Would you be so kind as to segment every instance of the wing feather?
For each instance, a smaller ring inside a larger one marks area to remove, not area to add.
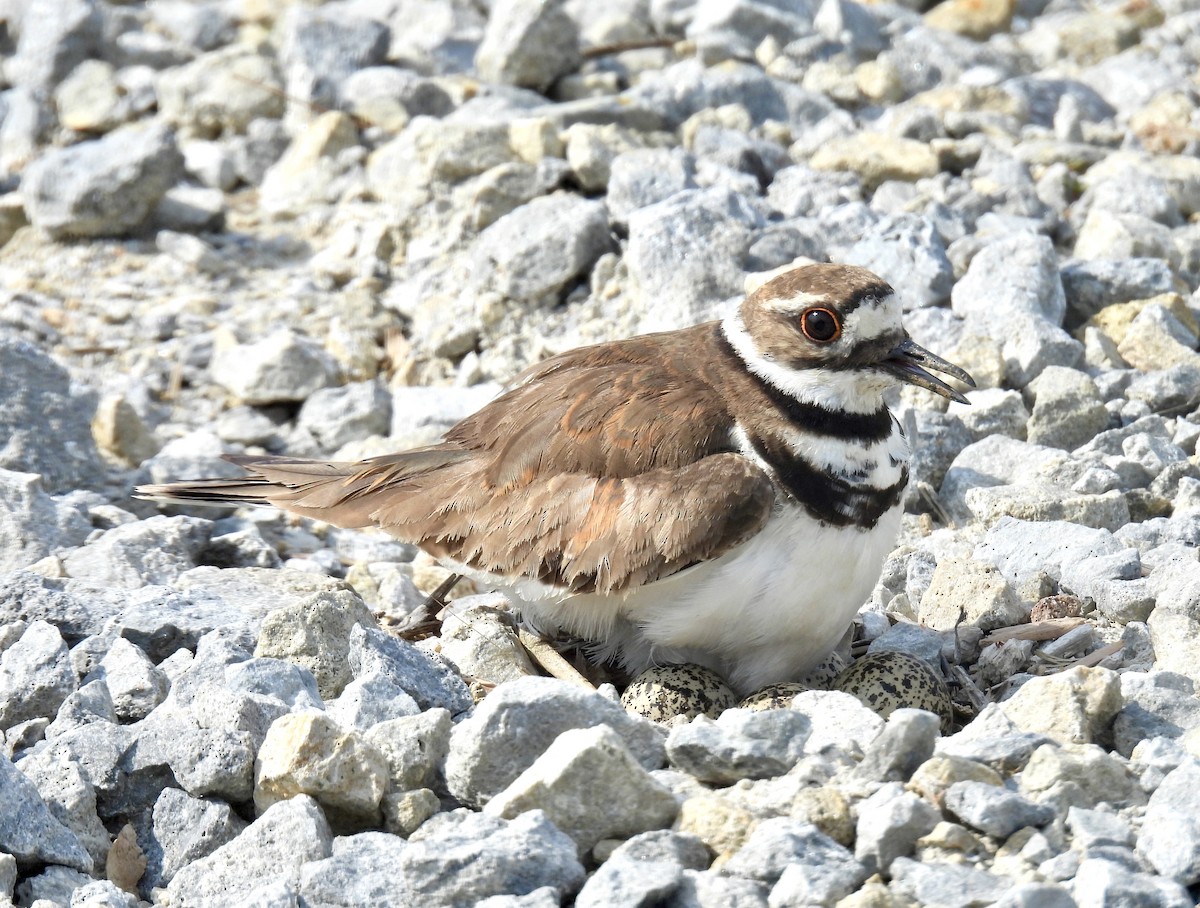
[[[620,593],[716,557],[752,536],[766,522],[774,503],[773,483],[758,467],[731,448],[732,418],[721,395],[701,376],[717,354],[708,346],[712,325],[569,352],[529,370],[512,389],[454,427],[442,444],[353,463],[327,463],[283,457],[230,457],[250,474],[241,480],[206,480],[142,487],[144,496],[203,503],[266,503],[342,526],[376,525],[431,552],[488,573],[539,580],[563,590]]]
[[[446,486],[435,485],[424,490],[429,499],[465,503],[465,508],[440,507],[431,512],[415,507],[413,497],[398,494],[392,502],[381,502],[373,517],[377,523],[395,535],[483,572],[500,575],[520,575],[574,592],[617,593],[665,577],[696,563],[718,557],[762,528],[774,507],[774,489],[767,475],[739,454],[721,452],[680,468],[655,470],[633,477],[603,480],[583,474],[547,476],[512,491],[472,487],[470,477],[446,477]]]

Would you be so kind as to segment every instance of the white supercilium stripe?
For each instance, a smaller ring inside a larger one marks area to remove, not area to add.
[[[769,310],[786,315],[797,315],[803,310],[812,306],[823,304],[827,305],[827,298],[823,295],[804,292],[798,292],[788,297],[778,297],[761,300],[761,305]]]

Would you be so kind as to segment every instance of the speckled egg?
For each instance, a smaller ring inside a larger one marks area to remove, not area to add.
[[[834,682],[833,688],[853,695],[884,719],[898,708],[914,708],[926,710],[941,716],[944,729],[952,720],[952,709],[949,689],[941,674],[924,660],[903,652],[885,651],[865,655],[840,673]]]
[[[847,667],[847,661],[839,652],[835,651],[828,654],[824,660],[800,679],[799,682],[805,685],[807,689],[818,690],[829,690],[835,679]]]
[[[811,685],[798,682],[784,682],[767,686],[746,697],[738,704],[739,708],[748,709],[757,711],[789,707],[796,695],[802,692],[813,689]]]
[[[639,675],[629,684],[621,698],[624,708],[659,723],[667,723],[679,719],[688,720],[702,714],[715,718],[723,711],[738,704],[737,696],[721,676],[709,669],[695,664],[686,663],[652,667]]]

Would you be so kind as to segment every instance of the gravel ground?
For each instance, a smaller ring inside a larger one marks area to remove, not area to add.
[[[560,906],[1194,906],[1200,893],[1200,293],[1200,7],[1191,0],[957,0],[860,5],[849,0],[344,0],[326,5],[179,1],[0,0],[0,902],[28,906]],[[538,674],[489,591],[461,588],[437,635],[414,641],[391,634],[445,575],[409,545],[260,510],[181,512],[130,499],[133,484],[227,472],[221,454],[254,450],[353,459],[433,440],[524,366],[570,346],[717,318],[763,274],[808,259],[863,264],[898,288],[913,338],[975,374],[970,408],[907,388],[895,404],[917,446],[902,538],[827,676],[743,710],[706,691],[710,715],[656,722],[623,708],[611,683],[592,690]],[[915,699],[882,696],[898,665],[930,683]]]

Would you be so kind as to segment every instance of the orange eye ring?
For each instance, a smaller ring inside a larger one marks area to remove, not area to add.
[[[835,341],[841,336],[842,326],[837,314],[831,309],[824,307],[813,307],[802,312],[800,318],[800,327],[806,338],[818,344],[827,344]]]

